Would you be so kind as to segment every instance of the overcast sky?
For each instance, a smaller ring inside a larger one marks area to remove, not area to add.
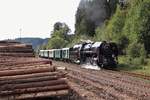
[[[55,22],[59,21],[64,22],[67,24],[68,24],[72,31],[72,33],[74,32],[75,14],[80,0],[0,0],[0,40],[5,39],[13,39],[19,37],[20,37],[19,32],[20,29],[22,29],[21,36],[24,37],[38,37],[45,38],[50,36],[50,32],[53,30],[53,26]]]

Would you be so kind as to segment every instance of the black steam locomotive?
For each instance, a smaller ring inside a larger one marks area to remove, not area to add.
[[[115,68],[117,66],[118,58],[118,49],[116,44],[114,43],[108,43],[104,41],[102,42],[84,42],[80,44],[77,44],[70,48],[55,49],[45,50],[40,50],[39,56],[44,57],[52,59],[67,60],[72,62],[76,62],[77,63],[82,64],[87,62],[93,65],[97,65],[102,68]]]
[[[80,62],[80,63],[89,62],[93,65],[97,65],[104,68],[112,68],[116,67],[118,60],[118,49],[116,44],[114,43],[108,43],[104,41],[105,42],[101,42],[87,43],[80,44],[73,46],[75,47],[70,48],[70,55],[71,55],[70,57],[71,61]]]

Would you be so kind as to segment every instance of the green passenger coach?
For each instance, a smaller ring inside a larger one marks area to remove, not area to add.
[[[52,49],[50,50],[48,50],[48,52],[49,58],[53,59],[54,57],[54,50]]]
[[[62,59],[68,60],[69,58],[69,48],[63,48],[62,51]]]
[[[54,59],[61,59],[62,58],[61,51],[62,53],[61,49],[53,49],[54,51]]]

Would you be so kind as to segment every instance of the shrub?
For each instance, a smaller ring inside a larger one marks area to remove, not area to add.
[[[138,65],[142,64],[146,64],[146,51],[143,44],[139,43],[138,44],[135,40],[135,42],[133,42],[128,46],[127,51],[128,59],[130,60],[127,60],[131,63],[130,64]]]
[[[134,42],[133,42],[129,45],[127,49],[127,53],[130,57],[134,58],[139,57],[144,57],[145,59],[146,53],[146,52],[144,48],[144,45],[140,43],[137,43],[136,41]]]

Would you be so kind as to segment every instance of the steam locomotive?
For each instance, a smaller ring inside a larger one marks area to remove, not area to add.
[[[101,42],[86,42],[79,44],[77,44],[70,48],[55,49],[45,50],[40,50],[39,55],[41,57],[47,58],[60,60],[74,62],[80,64],[86,63],[87,62],[93,65],[98,65],[99,67],[108,69],[110,68],[112,69],[117,67],[118,59],[118,48],[116,44],[112,42],[108,43],[105,41]]]

